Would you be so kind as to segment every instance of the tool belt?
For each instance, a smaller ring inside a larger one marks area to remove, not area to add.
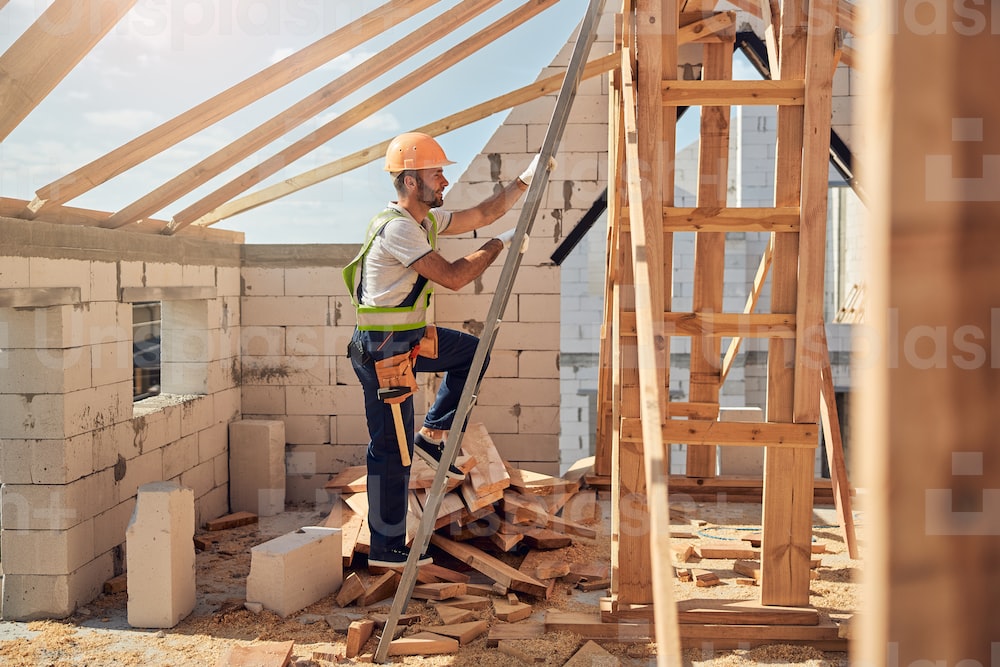
[[[398,388],[406,388],[407,392],[395,397],[385,399],[386,404],[401,403],[411,396],[418,390],[413,369],[414,352],[405,352],[380,360],[375,361],[375,370],[379,385],[381,389]],[[419,348],[413,348],[415,352]]]
[[[438,334],[435,325],[427,325],[423,337],[418,343],[417,348],[420,356],[430,359],[437,359],[438,355]]]

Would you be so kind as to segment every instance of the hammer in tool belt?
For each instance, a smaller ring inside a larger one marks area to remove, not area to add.
[[[404,467],[410,467],[411,461],[407,444],[400,406],[398,402],[391,402],[390,404],[394,421],[396,435],[402,463]],[[379,399],[385,402],[407,395],[411,390],[407,387],[390,387],[386,388],[379,388],[377,394]]]

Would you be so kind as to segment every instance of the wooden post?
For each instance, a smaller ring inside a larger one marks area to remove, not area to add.
[[[861,378],[852,413],[857,427],[852,437],[861,458],[859,486],[865,487],[865,600],[855,661],[859,664],[908,665],[995,665],[1000,657],[1000,615],[996,614],[1000,547],[1000,455],[996,446],[1000,425],[1000,387],[998,383],[1000,267],[995,259],[1000,237],[1000,90],[995,85],[1000,48],[996,27],[998,5],[977,6],[971,23],[957,4],[943,3],[933,15],[934,27],[903,11],[904,2],[892,1],[885,10],[901,20],[890,32],[883,24],[861,46],[865,64],[861,110],[865,136],[865,184],[871,200],[866,242],[868,250],[865,334],[870,352],[856,359]]]
[[[717,207],[726,208],[727,202],[730,106],[704,106],[701,113],[700,153],[697,206],[709,208]],[[723,284],[725,253],[725,232],[706,231],[695,234],[695,265],[692,310],[697,313],[720,313],[723,309]],[[691,341],[690,366],[690,401],[718,404],[721,381],[720,363],[721,339],[716,336],[692,336]],[[733,47],[730,42],[710,43],[704,46],[703,80],[730,80],[732,76]],[[716,473],[716,449],[715,445],[699,446],[688,445],[686,475],[690,477],[714,477]]]

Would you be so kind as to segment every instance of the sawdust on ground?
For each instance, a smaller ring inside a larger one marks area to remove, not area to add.
[[[356,659],[343,658],[347,624],[369,612],[389,613],[390,598],[366,608],[337,606],[333,594],[287,619],[268,611],[254,613],[244,608],[246,578],[250,570],[250,548],[286,531],[289,526],[315,525],[324,516],[316,511],[302,510],[281,514],[282,522],[239,527],[211,535],[216,543],[196,556],[198,605],[192,614],[169,630],[138,630],[127,625],[127,593],[102,595],[67,619],[22,623],[0,622],[0,664],[11,667],[68,667],[85,664],[91,667],[200,667],[216,665],[231,646],[276,641],[295,640],[291,665],[315,667],[369,663],[378,641],[377,630]],[[824,616],[847,617],[858,607],[858,574],[862,562],[849,558],[839,528],[821,523],[814,527],[814,540],[827,548],[816,580],[811,583],[810,603]],[[813,647],[776,644],[744,650],[685,649],[684,664],[693,667],[739,667],[764,663],[829,667],[849,664],[845,653],[822,652]],[[697,535],[735,540],[744,531],[760,527],[760,505],[692,503],[683,509],[688,516],[698,516],[709,523],[693,529]],[[389,663],[418,666],[473,665],[504,667],[523,662],[494,647],[488,647],[485,634],[461,647],[457,654],[392,657]],[[536,666],[563,665],[587,640],[575,634],[550,632],[537,639],[509,640],[518,655],[530,658]],[[753,599],[760,595],[757,587],[737,584],[731,561],[690,562],[695,567],[716,571],[724,584],[708,588],[675,581],[676,598]],[[546,609],[593,612],[603,591],[587,595],[559,580],[549,600],[521,596],[535,608],[530,620],[540,620]],[[607,526],[608,506],[605,499],[604,521],[589,522],[600,530],[596,539],[574,537],[574,544],[558,552],[568,563],[610,563],[610,537]],[[624,666],[655,665],[656,644],[598,642]],[[413,599],[406,612],[420,615],[421,624],[428,627],[441,622],[432,605]],[[497,556],[517,568],[524,555],[514,553]],[[313,650],[339,655],[336,662],[313,659]],[[492,626],[497,621],[491,611],[476,612]],[[448,556],[431,550],[437,562],[449,567]],[[364,568],[358,574],[367,580]]]

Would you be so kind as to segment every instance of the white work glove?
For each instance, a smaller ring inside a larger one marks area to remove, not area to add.
[[[512,228],[497,235],[495,238],[503,243],[505,248],[509,248],[517,228]],[[526,252],[528,248],[530,239],[526,233],[522,239],[521,248],[521,252],[522,254]]]
[[[519,177],[519,179],[526,185],[530,185],[539,162],[540,155],[536,154],[529,165]],[[550,172],[555,170],[557,165],[556,161],[553,157],[549,157],[548,168]]]

